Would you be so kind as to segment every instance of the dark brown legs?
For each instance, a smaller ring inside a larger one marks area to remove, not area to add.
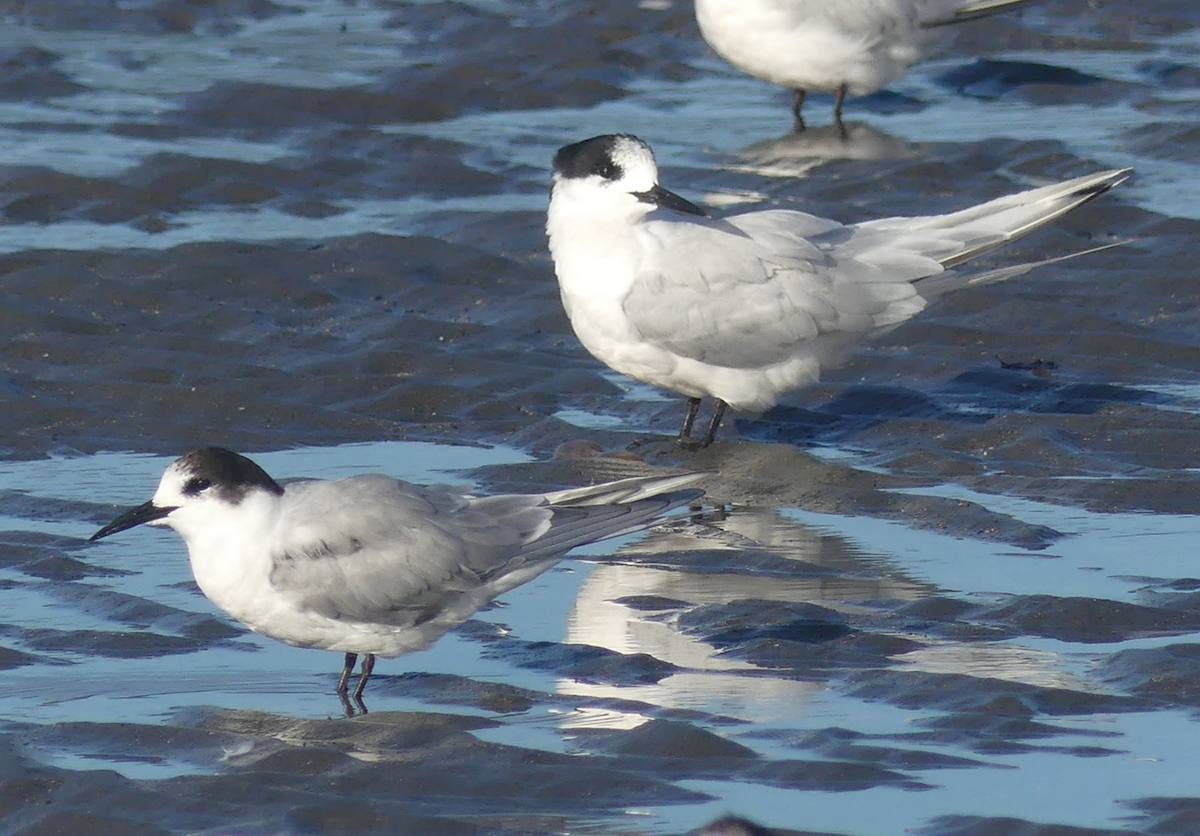
[[[848,133],[842,120],[842,110],[845,98],[847,94],[847,88],[844,84],[837,89],[834,107],[834,123],[837,127],[840,138],[843,140],[847,139]]]
[[[692,438],[691,433],[701,401],[700,397],[689,398],[687,412],[677,442],[682,447],[689,450],[703,449],[713,443],[727,406],[723,400],[714,398],[714,409],[708,428],[703,438],[698,440]]]
[[[835,125],[841,138],[846,139],[848,134],[842,119],[842,110],[847,91],[846,85],[841,85],[836,92],[833,116]],[[806,95],[806,90],[796,89],[794,93],[794,99],[792,109],[794,120],[794,131],[798,133],[806,131],[806,125],[802,116],[802,110]]]
[[[707,431],[700,444],[701,449],[713,443],[727,406],[727,405],[722,399],[714,399],[714,405],[713,414]]]
[[[366,654],[363,660],[361,667],[360,679],[352,695],[355,700],[361,702],[362,695],[366,685],[373,671],[376,658],[374,654]]]
[[[701,402],[701,398],[697,397],[688,398],[688,405],[686,415],[678,437],[678,442],[683,446],[691,437],[691,433]]]
[[[806,94],[806,90],[796,89],[794,92],[794,100],[792,110],[794,117],[794,131],[798,133],[802,132],[806,130],[806,126],[802,116],[802,110]]]
[[[354,653],[346,652],[343,670],[339,679],[336,692],[341,699],[347,716],[354,716],[354,709],[357,708],[359,713],[366,714],[367,710],[362,699],[362,695],[373,670],[375,662],[375,654],[366,654],[361,665],[359,680],[352,694],[348,694],[348,686],[358,655]]]

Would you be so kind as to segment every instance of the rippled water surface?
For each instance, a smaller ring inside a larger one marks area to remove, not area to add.
[[[808,133],[790,134],[789,95],[727,67],[699,39],[688,3],[331,1],[85,4],[0,3],[0,324],[0,821],[6,833],[680,833],[729,812],[782,831],[847,834],[1191,834],[1200,831],[1196,710],[1200,705],[1200,575],[1194,567],[1200,520],[1197,285],[1200,17],[1190,1],[1055,0],[963,28],[899,83],[847,106],[848,139],[827,127],[829,97],[811,97]],[[655,146],[665,186],[720,211],[785,206],[845,220],[952,210],[1021,188],[1112,166],[1136,169],[1120,188],[989,259],[995,267],[1124,240],[1127,244],[942,300],[765,416],[739,416],[718,445],[689,457],[669,443],[683,408],[678,398],[615,376],[583,352],[562,313],[542,231],[552,152],[564,143],[612,131],[633,131]],[[340,655],[287,647],[244,631],[198,593],[176,535],[142,528],[90,545],[85,539],[122,509],[147,499],[171,459],[204,443],[245,451],[278,478],[376,472],[491,491],[543,491],[667,467],[709,470],[704,505],[678,512],[649,532],[586,547],[421,652],[378,663],[363,716],[347,719],[333,693]]]

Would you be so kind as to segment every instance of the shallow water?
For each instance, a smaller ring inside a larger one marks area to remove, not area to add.
[[[1009,817],[1101,828],[1124,820],[1134,799],[1190,793],[1196,768],[1194,713],[1170,701],[1128,699],[1164,673],[1159,667],[1115,688],[1109,678],[1115,654],[1179,647],[1200,632],[1200,616],[1161,590],[1188,573],[1200,516],[1100,514],[1000,496],[983,496],[948,485],[911,491],[972,502],[1068,533],[1048,550],[966,540],[873,518],[735,506],[721,514],[676,518],[655,533],[594,547],[518,590],[428,651],[382,662],[367,697],[372,713],[349,723],[370,723],[389,712],[465,713],[494,721],[473,735],[483,743],[606,760],[607,770],[680,772],[677,786],[712,797],[709,802],[657,804],[647,798],[631,809],[576,814],[618,822],[631,815],[645,832],[682,831],[730,809],[751,814],[767,825],[849,833],[883,833],[926,826],[937,815]],[[0,493],[23,500],[5,528],[55,537],[53,552],[83,560],[77,571],[46,572],[45,560],[11,564],[3,572],[11,646],[35,651],[28,664],[7,671],[0,697],[6,732],[41,764],[67,770],[111,769],[141,781],[218,774],[253,779],[262,746],[279,746],[280,736],[261,732],[229,740],[148,742],[139,727],[195,728],[197,706],[205,709],[199,728],[210,734],[224,725],[211,712],[259,711],[301,724],[338,714],[331,690],[340,657],[286,647],[244,632],[219,615],[192,587],[181,543],[170,533],[142,528],[85,548],[99,494],[130,505],[149,495],[167,458],[131,453],[8,463],[0,468]],[[530,460],[514,449],[385,442],[260,454],[257,459],[281,478],[302,474],[331,478],[375,469],[419,480],[463,479],[467,467],[494,475]],[[501,705],[462,699],[464,681],[512,689]],[[912,606],[955,601],[954,619],[910,613]],[[655,744],[609,739],[667,723]],[[1053,601],[1035,604],[1036,595],[1073,603],[1083,623],[1061,618]],[[696,734],[716,735],[740,748],[711,755]],[[839,764],[839,778],[797,777],[813,764]],[[75,509],[45,520],[38,500]],[[630,766],[604,752],[636,751]],[[1115,601],[1145,607],[1137,614],[1117,609]],[[1148,549],[1158,580],[1145,577]],[[871,764],[868,775],[852,774],[854,764]],[[886,637],[894,646],[863,645]]]
[[[233,1],[158,3],[9,5],[0,37],[0,277],[4,295],[0,377],[0,819],[6,832],[212,833],[678,833],[728,812],[801,833],[894,834],[1196,833],[1200,604],[1193,554],[1200,525],[1200,319],[1195,302],[1200,14],[1183,0],[1123,4],[1057,0],[965,28],[888,91],[848,103],[849,141],[827,128],[828,97],[812,97],[808,133],[790,135],[787,93],[743,76],[706,51],[686,3]],[[668,444],[683,404],[599,367],[578,345],[561,311],[542,232],[550,156],[560,144],[608,131],[633,131],[654,144],[667,187],[721,209],[789,205],[845,220],[951,209],[1101,167],[1133,166],[1132,181],[990,260],[996,267],[1120,240],[1131,243],[943,300],[767,415],[730,421],[723,443],[692,457]],[[179,539],[147,528],[89,546],[84,540],[121,508],[143,501],[172,457],[208,442],[249,452],[277,478],[383,471],[407,479],[530,492],[669,466],[711,470],[705,507],[641,534],[586,548],[420,653],[380,663],[367,695],[371,713],[347,721],[332,691],[341,658],[263,640],[227,620],[194,589]]]

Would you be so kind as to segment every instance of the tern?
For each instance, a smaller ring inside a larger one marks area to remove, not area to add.
[[[195,450],[169,464],[152,499],[116,518],[91,536],[92,542],[142,524],[170,527],[184,538],[195,582],[215,605],[254,631],[294,646],[345,652],[344,665],[336,690],[344,703],[358,654],[365,654],[353,698],[362,711],[362,694],[378,656],[391,657],[424,648],[499,595],[547,571],[573,547],[644,528],[668,510],[698,498],[704,491],[686,487],[705,474],[638,477],[552,493],[470,496],[442,486],[421,486],[374,473],[335,480],[302,480],[279,484],[251,459],[220,447]]]
[[[700,31],[713,50],[730,63],[753,76],[794,90],[793,113],[797,132],[806,129],[801,110],[808,90],[834,93],[834,121],[845,136],[841,115],[846,95],[865,96],[903,77],[910,65],[918,61],[929,30],[1022,7],[1040,0],[695,0],[695,12]]]
[[[714,220],[694,204],[660,186],[652,148],[633,135],[598,136],[557,150],[546,230],[564,307],[579,340],[592,355],[623,375],[688,396],[690,405],[678,440],[686,447],[710,445],[726,408],[760,412],[776,404],[779,394],[817,382],[822,368],[832,364],[857,340],[885,332],[920,312],[934,298],[961,287],[998,281],[1058,259],[979,273],[951,272],[952,268],[1026,234],[1098,196],[1127,178],[1129,169],[1105,171],[1003,197],[946,215],[886,218],[849,225],[792,210],[757,211]],[[714,418],[699,445],[690,434],[702,397],[715,398]]]

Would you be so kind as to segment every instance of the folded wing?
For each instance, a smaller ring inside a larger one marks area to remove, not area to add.
[[[925,303],[909,283],[943,269],[934,259],[900,250],[884,251],[875,246],[861,251],[843,246],[854,235],[852,228],[799,212],[771,211],[742,215],[712,224],[646,224],[645,235],[660,237],[624,304],[625,313],[641,335],[677,355],[716,366],[732,368],[759,368],[786,360],[824,338],[858,337],[907,318],[922,309]]]
[[[446,488],[418,486],[380,476],[360,476],[345,480],[288,485],[288,492],[298,491],[285,522],[292,533],[274,559],[271,583],[291,595],[301,608],[331,618],[412,627],[432,621],[459,622],[498,595],[529,580],[549,568],[572,547],[643,527],[658,515],[699,495],[700,491],[675,489],[700,477],[696,473],[680,477],[647,477],[584,490],[594,492],[578,497],[572,492],[544,495],[464,496]],[[308,518],[307,510],[316,506],[324,509],[321,517]]]
[[[642,229],[645,266],[624,302],[625,314],[642,336],[681,357],[728,368],[763,368],[806,352],[823,361],[823,344],[831,355],[856,337],[876,334],[903,322],[923,309],[931,298],[975,282],[972,274],[946,271],[1031,232],[1124,181],[1129,170],[1103,172],[1011,195],[946,215],[886,218],[847,226],[802,213],[782,210],[751,213],[713,222],[649,222]],[[1023,272],[990,273],[990,282]]]

